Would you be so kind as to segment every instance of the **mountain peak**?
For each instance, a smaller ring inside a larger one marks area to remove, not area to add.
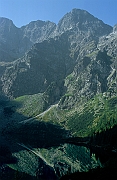
[[[89,32],[87,31],[94,32],[95,32],[94,35],[98,35],[101,36],[109,33],[112,32],[112,27],[103,23],[103,21],[98,19],[98,18],[95,17],[85,10],[77,9],[72,9],[72,11],[71,11],[63,16],[63,17],[59,22],[57,26],[57,31],[62,33],[68,30],[75,28],[77,28],[77,31],[82,31]]]
[[[6,24],[6,26],[10,25],[14,25],[15,26],[13,23],[13,21],[9,19],[4,17],[0,17],[0,26],[5,26]]]
[[[75,14],[86,14],[87,15],[88,14],[92,16],[94,15],[91,15],[88,11],[81,9],[80,9],[75,8],[71,10],[70,13]]]

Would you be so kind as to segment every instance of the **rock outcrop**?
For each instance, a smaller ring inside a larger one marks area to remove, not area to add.
[[[51,104],[59,100],[63,96],[62,100],[60,101],[60,105],[68,103],[70,107],[82,97],[86,97],[88,99],[99,93],[105,93],[111,88],[114,94],[116,90],[116,62],[117,52],[116,43],[117,39],[116,26],[113,28],[90,14],[86,11],[78,9],[74,9],[69,13],[68,13],[59,21],[58,25],[48,21],[47,22],[39,21],[32,22],[25,26],[18,28],[13,25],[13,22],[7,19],[1,18],[1,35],[0,42],[5,44],[7,41],[7,46],[10,46],[12,49],[15,48],[13,57],[21,57],[15,61],[12,59],[6,59],[13,62],[6,67],[6,70],[2,72],[1,85],[2,91],[10,98],[21,96],[26,94],[45,93],[46,100]],[[51,88],[54,93],[49,92]],[[3,53],[0,58],[3,60]],[[25,53],[26,54],[22,57],[20,56]],[[5,31],[7,35],[5,39]],[[10,44],[12,41],[12,47]]]

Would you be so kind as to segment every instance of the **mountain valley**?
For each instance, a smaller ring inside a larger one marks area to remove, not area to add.
[[[116,172],[117,158],[117,65],[117,24],[113,27],[106,24],[86,11],[78,9],[75,9],[63,16],[57,25],[55,23],[48,21],[45,22],[40,20],[31,22],[21,28],[17,28],[12,21],[6,18],[0,18],[0,119],[1,123],[0,130],[0,165],[1,179],[7,180],[6,173],[10,178],[33,179],[62,179],[74,176],[75,172],[80,178],[80,172],[89,173],[94,180],[94,175],[98,173],[105,177],[105,169],[111,169],[117,178]]]

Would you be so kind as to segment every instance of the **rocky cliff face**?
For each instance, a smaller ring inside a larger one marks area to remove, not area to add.
[[[22,30],[23,37],[27,37],[33,44],[38,42],[42,42],[43,40],[48,39],[51,35],[51,33],[55,30],[56,26],[56,24],[49,21],[43,21],[37,20],[39,21],[34,21],[29,23],[28,25],[21,27],[21,32]]]
[[[109,90],[108,79],[109,75],[110,75],[112,70],[111,65],[112,64],[110,55],[108,56],[106,51],[100,52],[102,51],[98,51],[94,52],[92,53],[94,54],[88,55],[79,60],[73,71],[70,75],[66,77],[65,82],[66,90],[67,88],[66,93],[64,97],[64,100],[60,101],[60,104],[65,108],[71,107],[79,102],[85,102],[96,95],[97,94],[103,93],[108,91]]]
[[[2,89],[5,94],[10,97],[16,97],[27,94],[33,94],[46,91],[46,96],[48,91],[47,89],[51,89],[51,84],[56,84],[55,88],[56,94],[55,92],[54,98],[50,97],[49,99],[53,99],[51,103],[54,103],[54,101],[59,100],[63,94],[67,94],[60,102],[61,106],[71,106],[81,99],[81,97],[85,97],[88,99],[92,97],[98,93],[103,93],[108,91],[110,87],[113,87],[113,95],[116,90],[116,62],[117,52],[116,43],[117,39],[116,32],[116,25],[113,29],[111,26],[105,24],[100,20],[96,18],[92,15],[85,11],[77,9],[73,9],[70,13],[68,13],[61,19],[57,25],[51,22],[36,21],[29,24],[18,29],[13,25],[12,21],[1,18],[1,25],[4,29],[0,31],[1,37],[0,39],[2,43],[8,42],[7,45],[14,39],[13,43],[12,42],[13,47],[17,47],[18,56],[20,56],[30,48],[30,49],[23,57],[19,59],[14,61],[9,67],[7,67],[2,77]],[[6,30],[7,35],[6,40],[4,39]],[[14,38],[14,33],[17,36]],[[68,103],[69,105],[65,104]]]
[[[22,58],[14,62],[12,66],[7,68],[2,78],[3,84],[3,90],[8,96],[17,97],[26,94],[32,94],[40,92],[44,92],[49,85],[53,82],[58,82],[56,83],[62,82],[67,75],[72,72],[74,65],[74,60],[69,56],[69,52],[68,45],[67,41],[61,37],[57,39],[56,40],[52,39],[34,45],[30,51]]]
[[[34,43],[43,41],[44,40],[48,38],[56,25],[54,23],[50,22],[38,21],[29,23],[29,24],[20,28],[18,28],[14,25],[12,21],[6,18],[0,18],[0,51],[1,55],[0,57],[0,61],[12,61],[24,55],[26,51],[28,51]]]
[[[90,35],[92,33],[93,35],[100,36],[110,33],[112,31],[112,27],[110,27],[110,26],[103,23],[103,22],[86,11],[78,9],[73,9],[73,10],[65,15],[59,22],[56,28],[56,31],[54,31],[58,34],[65,33],[63,32],[71,30],[73,29],[79,31],[83,31],[87,33],[87,31]]]
[[[19,39],[17,35],[18,34],[19,34],[18,28],[16,28],[12,21],[8,19],[4,18],[0,18],[0,55],[1,53],[0,57],[0,61],[11,61],[12,58],[12,62],[17,56],[16,57],[17,52],[17,48],[16,47],[19,41]]]
[[[87,12],[79,9],[74,9],[69,13],[68,13],[59,21],[58,25],[49,21],[39,21],[41,20],[31,22],[27,25],[20,28],[18,28],[14,25],[12,21],[6,18],[0,18],[0,50],[1,52],[0,61],[12,61],[24,55],[26,51],[30,49],[32,45],[38,42],[41,42],[51,37],[59,36],[60,35],[68,31],[70,36],[71,33],[72,35],[72,39],[73,39],[77,37],[78,39],[82,34],[86,39],[86,36],[95,36],[95,38],[109,33],[112,31],[112,27],[103,23],[102,21],[96,18]],[[74,34],[74,38],[73,37],[73,32]]]

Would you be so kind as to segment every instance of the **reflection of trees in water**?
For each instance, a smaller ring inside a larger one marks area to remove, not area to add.
[[[14,112],[13,107],[4,107],[3,114],[4,112],[4,116],[8,118],[12,116],[12,115],[15,111]]]
[[[0,146],[0,156],[11,156],[12,155],[11,152],[7,146]]]
[[[56,180],[57,178],[56,174],[55,173],[54,169],[46,164],[45,163],[40,157],[38,162],[39,164],[37,171],[36,170],[36,175],[37,179],[50,180]]]
[[[55,145],[60,145],[60,143],[64,143],[63,139],[62,141],[61,139],[69,132],[67,132],[59,127],[49,123],[48,124],[47,122],[45,127],[45,123],[42,122],[40,123],[36,121],[35,123],[28,123],[22,124],[16,128],[12,129],[15,131],[13,132],[12,130],[13,135],[13,139],[15,136],[17,140],[18,138],[21,142],[28,143],[30,146],[38,148],[39,147],[51,147]],[[55,171],[49,166],[44,163],[40,158],[39,161],[39,166],[36,173],[37,178],[40,179],[40,178],[49,180],[49,176],[51,180],[56,178],[55,173],[60,177],[61,176],[63,172],[67,171],[68,168],[66,164],[63,164],[60,162],[55,163],[54,167]],[[115,138],[112,137],[116,137],[117,133],[115,133],[116,131],[112,130],[114,131],[111,133],[106,132],[105,134],[103,133],[99,135],[96,135],[99,137],[94,137],[92,138],[92,142],[95,146],[95,143],[101,142],[101,146],[103,143],[103,142],[112,140],[111,143],[113,146],[115,143]],[[16,159],[13,159],[12,155],[9,149],[8,148],[4,146],[5,147],[0,147],[0,156],[1,164],[8,163],[13,162],[11,163],[15,163],[17,162]],[[10,118],[12,118],[13,113],[16,113],[14,109],[13,103],[12,101],[11,106],[8,105],[9,101],[1,101],[2,108],[3,107],[4,107],[3,111],[5,119]],[[77,139],[78,142],[78,139],[83,145],[83,142],[81,142],[81,138],[79,139],[78,138],[73,140],[75,144]],[[18,118],[19,116],[23,118],[24,119],[28,118],[23,116],[17,113]],[[106,136],[107,137],[107,133],[109,133],[108,134],[108,140],[107,140]],[[103,156],[105,152],[103,152],[102,154],[102,158]],[[96,153],[96,157],[98,158],[98,156]],[[94,152],[95,154],[95,150],[93,149]],[[15,152],[15,148],[13,151]],[[86,141],[86,139],[83,140]],[[71,138],[70,141],[71,143]],[[17,132],[17,136],[16,134]]]
[[[1,165],[5,164],[9,164],[13,163],[11,164],[17,163],[17,159],[16,158],[12,156],[12,154],[10,150],[7,146],[0,146],[0,163]]]

